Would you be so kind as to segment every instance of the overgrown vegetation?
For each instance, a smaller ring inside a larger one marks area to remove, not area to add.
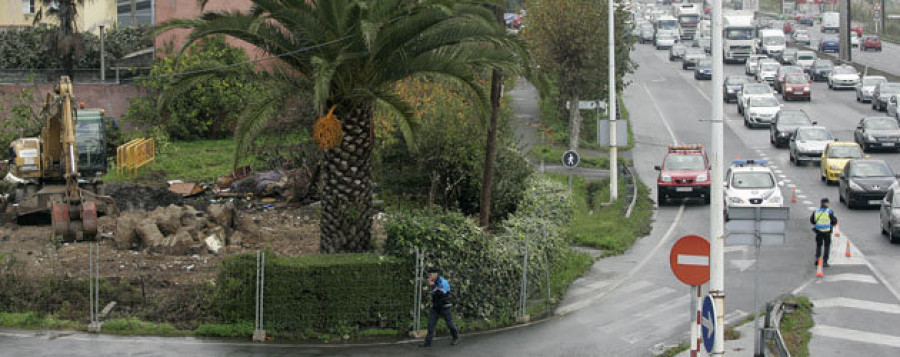
[[[179,179],[188,182],[213,182],[216,178],[224,175],[232,170],[231,161],[235,144],[233,139],[184,141],[174,141],[168,142],[157,140],[157,154],[154,162],[138,170],[137,182],[162,182]],[[113,167],[105,177],[105,181],[119,181],[135,179],[116,173]],[[190,160],[185,159],[186,154],[190,156]]]
[[[784,313],[780,326],[781,332],[786,345],[791,356],[804,357],[809,357],[809,350],[808,346],[811,336],[810,330],[814,324],[812,316],[812,310],[813,306],[807,297],[799,296],[801,297],[789,297],[782,300],[787,304],[796,304],[796,310]]]
[[[608,254],[621,254],[628,250],[637,239],[650,233],[653,213],[653,202],[647,197],[648,189],[637,179],[638,185],[637,203],[630,218],[624,218],[624,209],[628,203],[625,199],[625,180],[619,180],[619,199],[609,204],[603,204],[609,201],[609,184],[607,180],[600,181],[599,185],[590,183],[582,178],[576,176],[573,181],[574,205],[572,223],[568,233],[572,242],[576,244],[604,250]],[[568,177],[563,175],[548,175],[553,179],[561,183],[567,183]],[[588,197],[588,187],[599,187],[591,190],[590,201]],[[592,208],[590,202],[594,203]]]
[[[690,349],[690,345],[688,344],[683,343],[671,348],[670,348],[665,351],[660,355],[657,357],[674,357]]]
[[[0,31],[0,69],[30,70],[41,69],[58,69],[63,66],[59,56],[54,55],[51,42],[46,40],[54,35],[55,27],[34,26],[32,27],[17,28]],[[105,48],[108,60],[117,59],[135,51],[153,46],[150,27],[117,27],[105,30]],[[75,68],[86,69],[95,69],[100,67],[100,42],[99,37],[89,32],[79,33],[80,41],[80,48],[75,55]]]

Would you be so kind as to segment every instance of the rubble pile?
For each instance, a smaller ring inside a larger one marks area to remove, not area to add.
[[[222,248],[231,245],[240,245],[239,241],[230,241],[229,237],[234,236],[235,208],[232,202],[222,204],[210,204],[205,212],[201,212],[190,206],[182,206],[170,205],[166,207],[158,207],[151,212],[137,211],[122,212],[116,220],[114,238],[117,249],[145,249],[156,253],[174,255],[185,255],[209,253],[219,254]]]

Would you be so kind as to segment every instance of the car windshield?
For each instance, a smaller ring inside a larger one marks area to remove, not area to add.
[[[798,57],[797,55],[798,60],[815,60],[815,58],[816,58],[814,54],[804,53],[798,53]]]
[[[795,37],[804,37],[809,35],[808,32],[804,31],[796,31],[795,33]]]
[[[767,172],[738,172],[733,175],[732,182],[732,187],[740,189],[756,189],[771,188],[775,186],[774,180],[771,174]]]
[[[675,37],[670,34],[666,33],[665,34],[661,34],[656,38],[659,40],[673,40],[674,38]]]
[[[686,54],[699,55],[705,55],[705,51],[704,50],[699,48],[692,47],[686,49]]]
[[[786,113],[782,111],[777,121],[778,125],[790,125],[794,126],[801,125],[809,125],[810,121],[805,114],[797,113]]]
[[[764,63],[761,68],[762,68],[762,71],[770,72],[777,71],[779,67],[780,66],[776,63]]]
[[[784,37],[778,36],[773,36],[771,37],[767,37],[763,39],[763,43],[766,45],[784,45],[785,41]]]
[[[832,42],[837,43],[838,41],[839,40],[835,37],[827,37],[823,39],[822,42],[827,42],[831,43]]]
[[[833,72],[835,74],[858,74],[857,70],[855,68],[849,67],[836,67]]]
[[[699,155],[668,155],[665,160],[664,167],[668,170],[705,170],[706,166],[703,157]]]
[[[798,130],[795,137],[799,141],[829,141],[834,140],[830,134],[827,130],[823,129],[808,129],[806,130]]]
[[[795,56],[797,52],[796,50],[791,49],[787,49],[782,52],[782,57],[787,56]]]
[[[726,85],[738,85],[746,83],[750,83],[749,77],[743,76],[728,76],[725,81]]]
[[[900,83],[892,83],[890,84],[882,84],[879,93],[883,95],[884,94],[900,94]]]
[[[743,89],[743,93],[746,94],[765,94],[770,92],[768,85],[762,85],[744,85]]]
[[[683,24],[697,24],[699,20],[699,15],[682,15],[680,16],[679,17],[679,22]]]
[[[781,75],[786,75],[792,73],[803,73],[803,69],[799,67],[793,66],[784,66],[779,68],[779,73],[783,74]]]
[[[882,77],[864,77],[862,81],[862,84],[866,86],[874,86],[880,83],[887,82],[886,78]]]
[[[734,28],[726,30],[725,34],[725,38],[732,40],[750,40],[753,36],[753,29],[737,29]]]
[[[833,146],[828,151],[828,157],[841,159],[844,158],[862,158],[863,156],[861,151],[859,147],[855,146]]]
[[[889,167],[885,163],[871,162],[858,162],[853,164],[850,171],[850,177],[892,177],[893,173]]]
[[[834,65],[832,61],[828,60],[821,60],[815,62],[814,66],[821,69],[829,69],[834,67]]]
[[[764,97],[751,97],[749,102],[749,106],[754,107],[777,107],[779,104],[776,98],[769,96]]]
[[[879,130],[891,130],[898,129],[898,125],[896,121],[892,118],[875,118],[873,119],[869,119],[864,121],[864,126],[866,129]]]
[[[801,75],[790,75],[785,77],[785,82],[789,84],[804,84],[808,83],[808,81],[805,76]]]
[[[711,67],[712,63],[711,59],[707,59],[706,58],[699,60],[697,64],[698,67]]]
[[[876,41],[880,40],[880,38],[875,36],[870,36],[865,38],[866,41]]]

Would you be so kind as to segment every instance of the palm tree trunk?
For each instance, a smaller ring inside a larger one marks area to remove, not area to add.
[[[339,103],[338,109],[344,135],[341,146],[325,151],[323,166],[324,181],[323,189],[320,249],[321,253],[354,252],[363,252],[371,249],[371,229],[374,210],[372,203],[373,188],[372,169],[372,154],[374,142],[373,119],[374,112],[372,105],[362,105],[344,111]]]
[[[500,104],[500,94],[502,87],[502,72],[498,69],[494,69],[492,73],[490,98],[491,110],[490,124],[488,134],[485,153],[485,159],[483,171],[481,199],[480,216],[480,226],[485,228],[489,227],[492,197],[492,186],[494,171],[496,151],[496,141]]]

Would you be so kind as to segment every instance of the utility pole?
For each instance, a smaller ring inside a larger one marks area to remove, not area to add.
[[[608,94],[608,102],[607,106],[610,125],[610,146],[609,150],[610,164],[610,202],[616,201],[618,196],[617,161],[617,104],[615,71],[615,30],[614,15],[615,7],[614,0],[608,0],[608,79],[609,83]]]
[[[100,35],[100,80],[105,83],[105,41],[104,37],[105,33],[104,28],[105,30],[105,25],[99,25]]]
[[[723,0],[713,0],[711,28],[712,36],[712,60],[713,64],[712,85],[711,149],[712,159],[710,221],[711,257],[710,272],[710,294],[714,299],[717,315],[715,342],[712,356],[725,356],[724,336],[725,316],[724,261],[724,250],[723,181],[722,176],[724,165],[723,89],[724,74],[723,55],[723,43],[722,12]]]

